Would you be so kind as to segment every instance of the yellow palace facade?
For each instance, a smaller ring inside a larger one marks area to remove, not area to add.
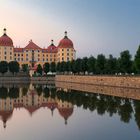
[[[74,48],[73,42],[68,38],[67,33],[66,31],[63,39],[59,42],[58,46],[55,46],[52,39],[50,46],[49,46],[46,48],[42,48],[40,47],[31,40],[29,42],[26,47],[20,48],[14,47],[13,42],[13,40],[7,35],[6,30],[7,29],[2,30],[4,31],[3,35],[0,38],[0,61],[6,61],[8,62],[13,61],[17,61],[22,67],[22,64],[27,64],[32,68],[36,65],[41,64],[43,67],[43,64],[47,62],[49,63],[54,62],[56,63],[64,61],[66,62],[70,61],[75,60],[76,56],[76,51]]]

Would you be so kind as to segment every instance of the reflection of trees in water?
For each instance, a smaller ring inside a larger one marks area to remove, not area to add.
[[[27,87],[23,87],[22,90],[22,95],[25,96],[27,95],[28,89]]]
[[[128,123],[129,123],[129,122],[132,117],[132,113],[133,111],[131,103],[129,99],[123,99],[123,101],[122,99],[123,103],[124,104],[120,105],[118,113],[120,116],[122,121]]]
[[[2,99],[6,99],[8,96],[8,89],[4,87],[1,87],[0,90],[0,98]]]
[[[38,96],[42,96],[41,95],[43,91],[43,89],[42,85],[37,85],[35,86],[34,86],[37,92]]]
[[[3,87],[1,87],[0,90],[0,98],[2,99],[6,99],[7,97],[12,98],[18,98],[19,96],[19,88],[15,87],[9,88],[9,91],[7,88]]]
[[[78,107],[83,107],[83,109],[89,109],[90,111],[94,111],[96,110],[99,115],[103,115],[106,113],[108,113],[111,118],[114,114],[118,114],[120,116],[120,120],[126,123],[129,123],[132,117],[133,113],[135,113],[134,116],[137,124],[140,129],[140,101],[134,101],[129,99],[125,99],[118,97],[102,95],[98,94],[84,93],[85,92],[71,90],[71,92],[66,92],[62,90],[58,90],[54,89],[52,97],[50,93],[48,88],[44,88],[44,95],[47,99],[48,97],[55,98],[57,97],[60,100],[69,102]],[[133,109],[133,101],[134,103],[134,112]]]
[[[135,120],[138,126],[138,127],[140,131],[140,101],[134,101],[134,105],[135,113]]]
[[[57,99],[62,101],[62,102],[66,101],[72,103],[72,104],[87,110],[87,109],[91,111],[91,112],[96,111],[99,115],[103,115],[106,113],[108,113],[110,117],[111,117],[116,114],[120,116],[120,120],[126,123],[129,123],[132,118],[133,114],[134,115],[136,123],[137,123],[139,130],[140,128],[140,101],[125,99],[118,97],[102,95],[94,93],[94,94],[77,91],[73,90],[69,91],[59,90],[55,88],[48,88],[47,86],[43,87],[42,85],[39,85],[35,86],[35,90],[36,90],[39,96],[43,94],[45,98],[49,98],[50,97],[53,99]],[[19,96],[19,88],[17,87],[13,87],[9,88],[9,89],[4,87],[0,87],[0,98],[2,99],[6,99],[7,97],[12,98],[18,98]],[[23,97],[24,96],[26,96],[28,92],[29,87],[22,87],[21,89]]]
[[[19,88],[15,87],[13,87],[9,89],[9,93],[8,94],[10,98],[18,98],[19,96]]]

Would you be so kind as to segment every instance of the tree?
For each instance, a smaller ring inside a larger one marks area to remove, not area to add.
[[[43,67],[43,71],[47,74],[49,72],[50,68],[50,64],[49,63],[45,63]]]
[[[136,69],[140,75],[140,44],[136,53],[134,62],[136,67]]]
[[[29,69],[28,64],[22,64],[22,71],[27,73]]]
[[[53,61],[50,65],[50,71],[53,72],[51,73],[56,72],[56,63],[54,62]]]
[[[37,67],[37,68],[36,72],[40,74],[41,76],[42,74],[42,70],[43,72],[42,66],[39,64]]]
[[[124,73],[128,73],[132,72],[132,65],[131,56],[128,50],[121,52],[120,55],[119,62],[119,66],[120,72]]]
[[[70,64],[73,64],[69,61],[67,62],[66,63],[66,70],[67,72],[71,72],[72,70],[72,65]]]
[[[89,73],[91,72],[95,73],[95,66],[96,60],[92,55],[89,59],[88,57],[87,65],[87,69]]]
[[[96,66],[96,73],[99,74],[104,74],[105,72],[106,59],[104,55],[103,54],[99,54],[97,57],[96,64],[95,68]]]
[[[74,73],[78,73],[78,75],[81,71],[82,67],[81,66],[81,61],[82,61],[79,57],[77,60],[73,61],[73,71]]]
[[[81,60],[81,70],[85,75],[85,73],[88,69],[88,64],[87,66],[88,59],[89,58],[85,57]]]
[[[14,74],[18,72],[19,72],[19,63],[16,61],[12,61],[10,62],[9,63],[9,71],[13,73]]]
[[[1,61],[0,64],[0,73],[4,74],[5,73],[8,71],[8,63],[5,61]]]
[[[117,71],[118,67],[117,63],[117,59],[115,58],[111,55],[109,55],[109,59],[107,59],[105,69],[106,73],[111,74],[115,74]]]

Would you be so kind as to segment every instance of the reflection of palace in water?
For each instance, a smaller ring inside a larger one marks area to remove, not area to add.
[[[73,106],[70,102],[58,100],[57,98],[53,98],[49,97],[47,98],[41,93],[39,96],[36,90],[32,84],[29,87],[28,91],[27,92],[25,96],[22,88],[19,88],[19,97],[17,98],[9,98],[11,97],[4,98],[0,98],[0,118],[3,122],[4,129],[6,127],[6,123],[12,116],[14,108],[24,108],[28,111],[30,115],[34,115],[32,114],[36,112],[36,111],[42,107],[47,107],[51,110],[52,116],[53,114],[54,109],[58,109],[59,114],[64,118],[65,122],[66,125],[67,123],[68,118],[72,115],[73,111]],[[50,90],[49,92],[51,92]]]
[[[118,88],[92,85],[72,84],[64,83],[58,82],[60,83],[56,83],[56,88],[53,84],[47,85],[32,85],[34,84],[26,85],[0,85],[0,118],[3,122],[4,128],[6,127],[6,122],[12,117],[14,109],[18,109],[22,108],[28,111],[31,117],[38,109],[43,107],[47,107],[52,115],[55,108],[64,119],[67,125],[68,118],[72,115],[74,107],[75,106],[79,107],[85,110],[90,110],[90,112],[96,111],[98,115],[102,116],[107,114],[111,117],[114,115],[118,115],[120,120],[125,123],[129,123],[134,117],[136,124],[140,130],[140,97],[139,92],[140,94],[140,89],[134,89]]]

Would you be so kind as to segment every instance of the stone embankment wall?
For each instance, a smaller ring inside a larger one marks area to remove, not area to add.
[[[19,83],[17,84],[24,83],[30,83],[31,82],[35,84],[48,84],[46,83],[50,84],[54,84],[55,82],[55,77],[28,77],[30,76],[23,77],[19,76],[21,77],[16,76],[10,77],[7,76],[3,77],[0,76],[0,84],[3,83]]]
[[[55,77],[31,77],[30,79],[32,83],[37,84],[54,84],[55,82]]]
[[[0,77],[0,83],[19,83],[17,84],[22,83],[29,83],[30,81],[30,77]]]
[[[105,86],[110,86],[130,88],[140,88],[140,77],[138,76],[139,77],[133,76],[85,76],[69,75],[56,75],[55,80],[57,82],[66,82],[71,83],[88,84],[96,85]]]

